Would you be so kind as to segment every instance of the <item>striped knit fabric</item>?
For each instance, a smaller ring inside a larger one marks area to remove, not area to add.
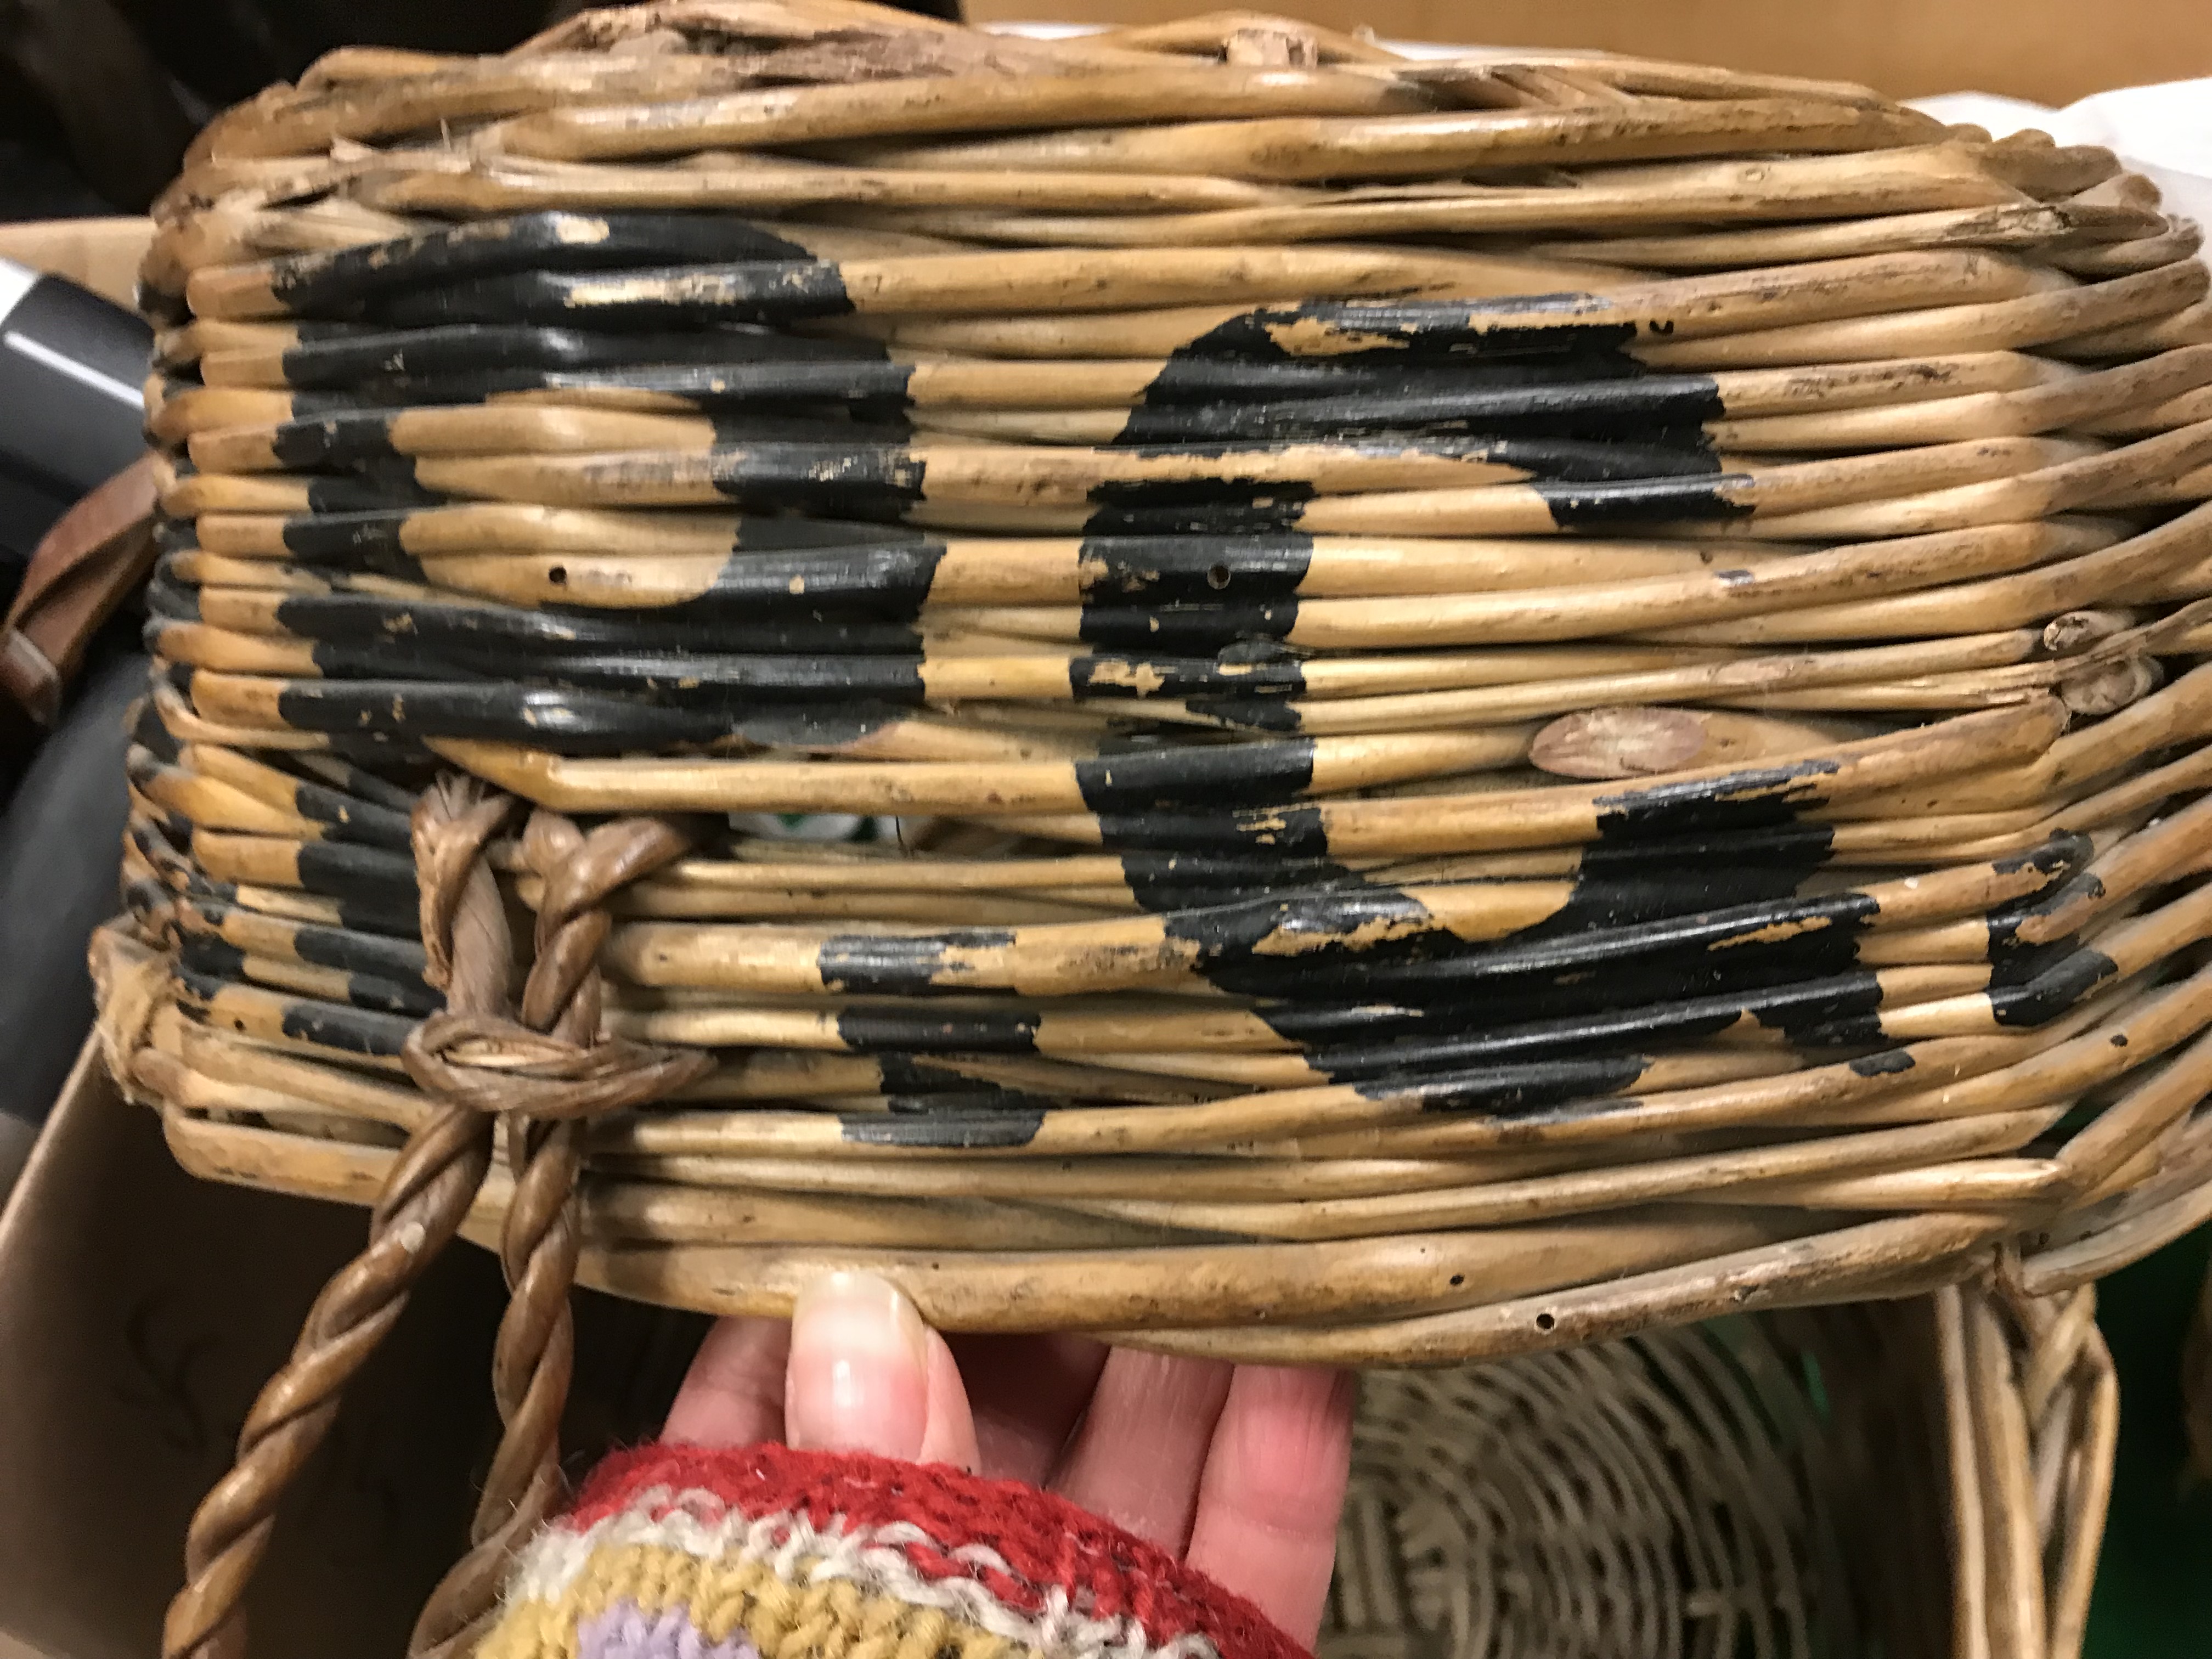
[[[766,1444],[719,1452],[659,1445],[611,1458],[598,1470],[572,1512],[532,1542],[510,1581],[502,1615],[477,1659],[1303,1659],[1302,1650],[1254,1608],[1158,1548],[1060,1499],[1024,1486],[866,1456],[809,1453]]]

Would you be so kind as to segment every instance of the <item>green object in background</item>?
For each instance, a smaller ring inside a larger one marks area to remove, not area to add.
[[[2182,1427],[2179,1372],[2182,1344],[2212,1256],[2212,1228],[2201,1230],[2104,1281],[2099,1291],[2100,1322],[2114,1358],[2121,1386],[2121,1418],[2113,1499],[2084,1648],[2085,1659],[2204,1659],[2212,1655],[2212,1485],[2182,1486],[2186,1447]]]

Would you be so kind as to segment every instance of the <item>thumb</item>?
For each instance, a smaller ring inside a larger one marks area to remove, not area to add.
[[[913,1303],[890,1281],[866,1273],[836,1272],[811,1281],[802,1289],[794,1307],[786,1388],[786,1436],[794,1449],[866,1452],[910,1462],[950,1463],[971,1471],[977,1464],[975,1431],[957,1364],[943,1340],[926,1326]]]

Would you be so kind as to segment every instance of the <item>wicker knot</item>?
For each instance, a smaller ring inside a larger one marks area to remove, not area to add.
[[[661,1050],[615,1039],[584,1047],[501,1018],[438,1013],[423,1021],[408,1040],[404,1056],[410,1073],[424,1091],[492,1115],[516,1113],[550,1121],[584,1119],[658,1100],[696,1076],[706,1059],[700,1052]]]
[[[521,842],[522,860],[542,881],[532,960],[516,1018],[507,1009],[511,962],[504,903],[485,859],[486,848],[515,808],[511,798],[489,795],[472,778],[441,779],[418,805],[412,824],[428,981],[446,992],[447,1008],[422,1023],[408,1038],[402,1058],[417,1085],[438,1098],[496,1116],[519,1113],[540,1121],[571,1121],[645,1103],[690,1082],[710,1062],[705,1054],[599,1039],[601,988],[595,957],[611,926],[604,904],[611,893],[687,851],[693,837],[672,820],[651,817],[617,820],[586,835],[567,818],[542,811],[532,815]]]

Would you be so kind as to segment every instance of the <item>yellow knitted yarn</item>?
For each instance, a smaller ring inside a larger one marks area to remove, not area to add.
[[[1016,1659],[1018,1644],[938,1609],[918,1607],[842,1578],[806,1583],[813,1559],[795,1563],[795,1582],[781,1577],[768,1562],[710,1560],[668,1546],[636,1543],[594,1549],[584,1569],[557,1598],[512,1601],[477,1651],[477,1659],[579,1659],[578,1628],[627,1601],[650,1617],[679,1607],[708,1644],[722,1642],[740,1628],[763,1659]]]

